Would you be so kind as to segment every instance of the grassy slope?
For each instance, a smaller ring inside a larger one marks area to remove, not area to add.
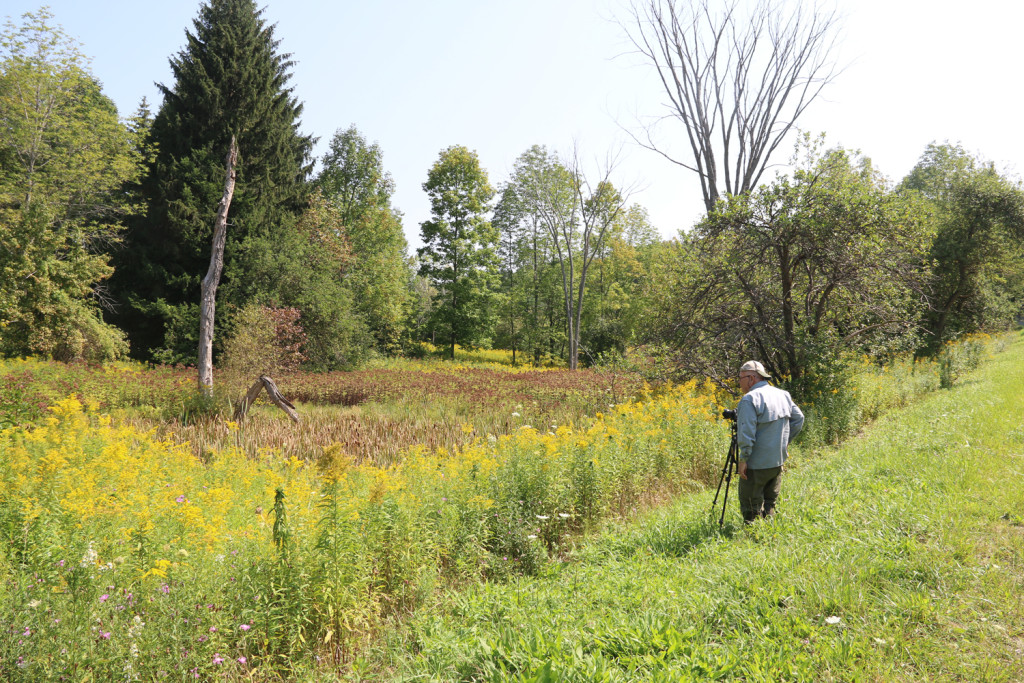
[[[669,509],[595,539],[565,563],[552,563],[543,576],[503,585],[485,585],[447,596],[434,615],[417,617],[405,637],[393,635],[382,654],[389,677],[410,680],[617,680],[1024,681],[1024,400],[1024,341],[1020,340],[955,386],[881,420],[841,448],[792,458],[777,520],[740,530],[733,494],[724,533],[706,519],[711,494],[694,496]],[[379,673],[382,659],[364,663]]]

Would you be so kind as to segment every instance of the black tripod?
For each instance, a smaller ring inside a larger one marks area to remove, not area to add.
[[[725,493],[723,499],[723,505],[719,525],[723,527],[727,504],[728,494],[734,469],[737,467],[738,463],[737,457],[738,453],[737,430],[737,422],[735,410],[724,410],[722,414],[727,419],[731,421],[731,441],[728,452],[727,458],[723,467],[717,491],[711,509],[713,514],[724,480],[725,486]]]

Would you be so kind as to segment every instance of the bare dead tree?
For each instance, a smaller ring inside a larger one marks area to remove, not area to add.
[[[212,394],[213,386],[212,348],[216,302],[216,292],[223,268],[224,254],[226,239],[227,217],[235,187],[237,158],[238,152],[236,138],[232,136],[230,147],[226,160],[226,172],[224,192],[218,206],[217,215],[215,220],[209,268],[201,283],[200,336],[198,352],[198,374],[199,390],[207,395]]]
[[[800,0],[791,11],[783,9],[780,0],[752,0],[749,15],[739,11],[739,0],[657,0],[633,0],[631,23],[626,29],[635,47],[656,69],[667,96],[669,113],[645,128],[641,138],[631,133],[638,144],[699,175],[706,208],[710,212],[723,192],[733,196],[756,188],[774,152],[821,90],[840,73],[833,57],[839,30],[839,15],[815,5],[808,7]],[[682,122],[689,142],[689,156],[681,158],[655,139],[655,127],[666,118]]]

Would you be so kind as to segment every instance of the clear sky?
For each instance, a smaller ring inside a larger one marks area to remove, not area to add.
[[[623,127],[636,130],[637,115],[658,114],[664,99],[651,71],[638,59],[614,18],[626,18],[624,0],[334,0],[264,0],[265,18],[275,25],[281,51],[290,52],[296,62],[291,83],[304,107],[302,130],[320,138],[315,153],[321,157],[333,133],[354,123],[366,138],[381,145],[385,166],[397,183],[393,202],[402,212],[411,249],[419,245],[419,224],[429,217],[429,204],[421,186],[441,150],[458,143],[476,151],[495,186],[507,178],[517,156],[535,143],[567,153],[575,144],[594,172],[611,154],[619,159],[612,177],[617,186],[636,188],[631,199],[647,207],[659,233],[668,238],[691,225],[703,208],[696,176],[633,144]],[[1015,176],[1024,173],[1024,134],[1021,130],[1024,4],[1015,0],[836,0],[845,17],[840,59],[848,67],[801,119],[800,127],[870,156],[878,169],[896,182],[912,168],[929,141],[957,141]],[[131,115],[144,95],[156,110],[160,102],[155,82],[172,85],[168,59],[185,45],[185,34],[200,5],[199,0],[50,0],[47,4],[66,32],[80,41],[94,72],[123,115]],[[3,0],[0,16],[15,18],[44,4],[29,0]],[[787,160],[791,148],[785,145],[778,158]]]

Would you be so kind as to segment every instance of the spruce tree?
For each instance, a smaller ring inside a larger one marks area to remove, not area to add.
[[[219,297],[229,305],[241,306],[252,299],[275,302],[280,279],[252,276],[266,267],[265,258],[292,228],[304,205],[313,139],[298,132],[301,107],[289,86],[290,55],[278,53],[279,44],[253,0],[210,0],[201,7],[183,49],[170,61],[175,83],[159,86],[164,100],[153,121],[149,138],[157,150],[142,188],[148,215],[129,227],[125,245],[116,265],[121,269],[116,278],[122,304],[121,319],[133,343],[133,355],[149,358],[162,346],[161,360],[189,361],[194,357],[198,323],[199,283],[208,263],[213,220],[222,189],[225,157],[232,134],[238,138],[239,156],[236,191],[230,210],[224,273]]]

